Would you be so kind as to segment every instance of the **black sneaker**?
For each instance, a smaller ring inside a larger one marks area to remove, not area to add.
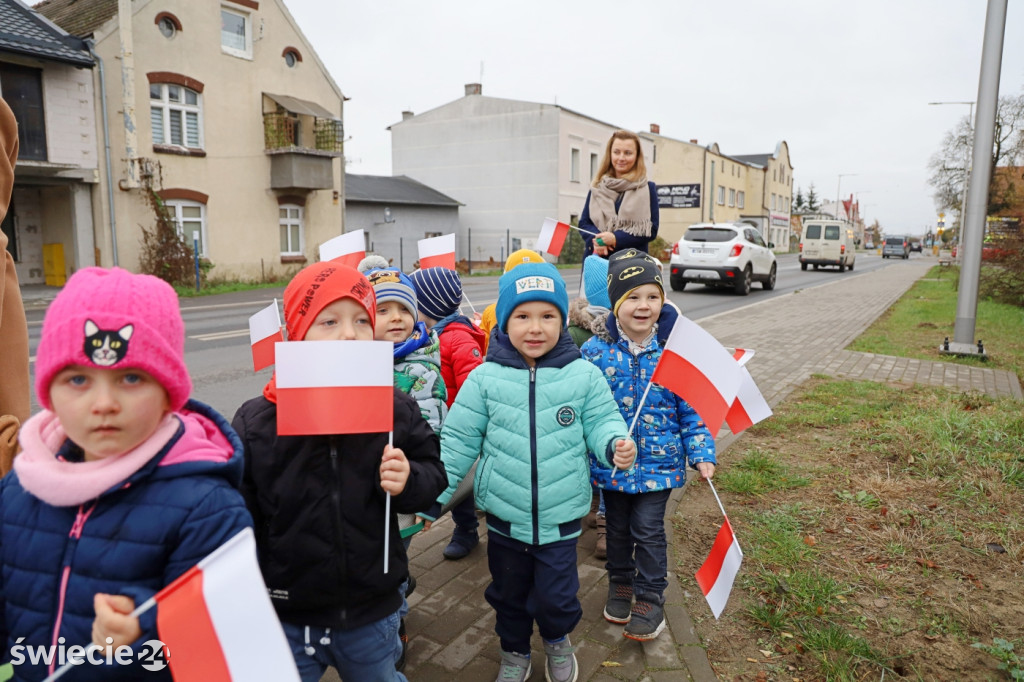
[[[631,584],[625,583],[609,583],[609,590],[605,608],[603,614],[604,618],[608,621],[617,624],[625,624],[629,622],[631,617],[631,608],[633,597],[633,588]]]
[[[637,600],[631,610],[629,622],[624,629],[623,635],[628,638],[640,641],[647,641],[655,638],[662,632],[665,627],[664,611],[661,605],[656,604],[642,600]]]
[[[406,663],[406,656],[408,644],[408,636],[406,630],[404,618],[400,620],[399,635],[401,643],[401,652],[400,657],[396,663],[395,666],[396,671],[401,672],[404,670]]]

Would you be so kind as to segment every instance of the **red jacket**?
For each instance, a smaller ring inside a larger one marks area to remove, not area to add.
[[[447,391],[446,405],[450,408],[469,373],[484,361],[484,348],[487,337],[485,333],[464,316],[460,315],[440,321],[434,328],[438,333],[440,348],[442,377]]]

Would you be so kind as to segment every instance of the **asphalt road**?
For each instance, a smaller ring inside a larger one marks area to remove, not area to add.
[[[186,359],[194,384],[193,397],[209,404],[230,418],[244,401],[259,394],[272,373],[270,368],[255,374],[252,369],[248,335],[248,317],[275,298],[281,299],[283,289],[265,289],[192,299],[183,299],[181,308],[186,325]],[[749,296],[736,296],[732,292],[690,284],[683,292],[669,292],[669,298],[690,318],[696,320],[747,305],[752,305],[799,290],[810,289],[851,275],[831,269],[801,271],[795,253],[778,256],[777,288],[769,293],[755,283]],[[464,292],[471,305],[464,306],[464,312],[480,311],[497,298],[497,277],[473,277],[464,279]],[[874,254],[857,253],[855,273],[869,272],[885,266],[899,267],[904,261],[885,260]],[[34,358],[45,308],[33,307],[28,312],[31,354]],[[580,272],[576,270],[561,270],[572,298],[579,290]],[[918,254],[912,254],[911,259],[923,258]],[[33,412],[39,407],[33,399]],[[807,297],[808,303],[813,305],[813,297]]]

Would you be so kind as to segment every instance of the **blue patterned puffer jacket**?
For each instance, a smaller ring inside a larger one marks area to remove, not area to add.
[[[627,472],[617,472],[612,480],[610,470],[597,466],[591,453],[591,473],[594,484],[601,488],[629,493],[639,493],[681,487],[685,482],[687,463],[692,467],[701,462],[716,463],[714,439],[699,416],[690,405],[669,390],[654,384],[647,395],[633,434],[638,450],[636,465]],[[660,315],[656,340],[636,357],[630,352],[628,339],[621,337],[614,316],[608,315],[603,328],[595,321],[594,328],[601,330],[581,347],[584,358],[602,370],[627,425],[632,425],[637,406],[658,362],[664,346],[678,316],[674,307],[665,304]]]

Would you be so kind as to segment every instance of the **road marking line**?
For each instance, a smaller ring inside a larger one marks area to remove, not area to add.
[[[240,330],[236,330],[214,333],[195,335],[189,335],[189,338],[204,341],[212,341],[246,336],[250,333],[249,329],[242,329]]]

